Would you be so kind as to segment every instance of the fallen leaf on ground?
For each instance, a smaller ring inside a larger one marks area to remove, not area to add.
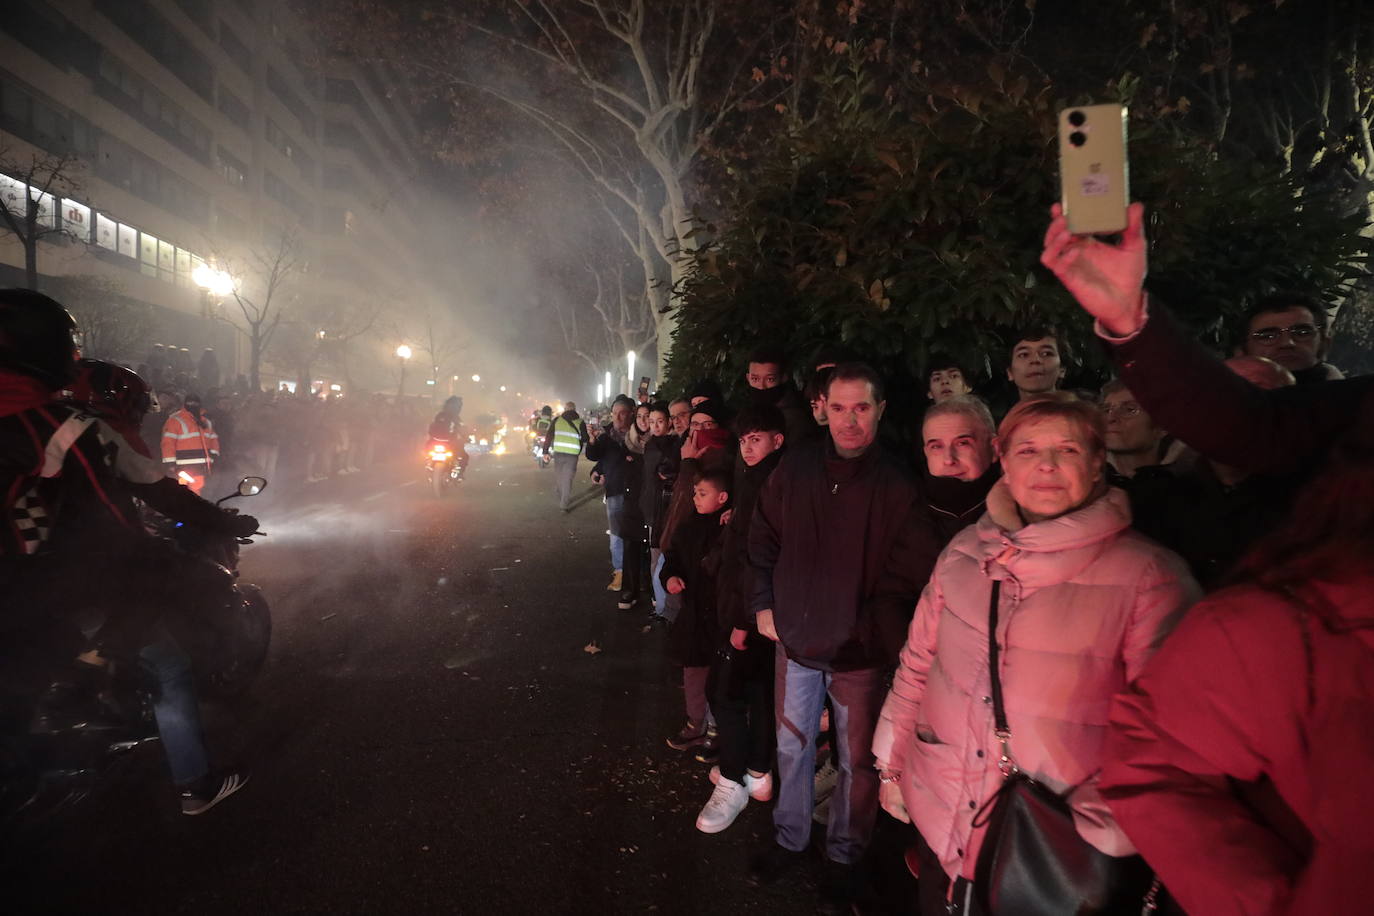
[[[601,653],[602,650],[594,639],[586,645],[583,650],[585,653],[593,655]]]

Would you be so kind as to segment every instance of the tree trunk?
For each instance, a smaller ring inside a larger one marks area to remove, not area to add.
[[[37,239],[35,235],[31,234],[21,240],[24,249],[25,261],[25,275],[28,288],[37,291],[39,287],[38,280],[37,257]]]

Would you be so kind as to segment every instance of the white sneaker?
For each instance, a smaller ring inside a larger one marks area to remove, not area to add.
[[[701,811],[696,822],[697,829],[704,833],[712,834],[720,832],[729,827],[748,803],[749,793],[744,785],[725,778],[721,778],[708,801]]]
[[[773,794],[773,779],[771,771],[757,778],[746,770],[743,783],[752,799],[759,802],[767,802],[772,800]],[[718,785],[721,780],[720,767],[716,765],[711,767],[708,773],[708,778],[713,785]]]

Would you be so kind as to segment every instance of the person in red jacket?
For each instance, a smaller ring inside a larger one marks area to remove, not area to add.
[[[1240,583],[1197,604],[1130,689],[1115,701],[1100,790],[1120,824],[1186,912],[1213,916],[1364,912],[1374,897],[1374,833],[1369,827],[1372,799],[1367,770],[1374,761],[1374,543],[1374,405],[1369,405],[1295,503],[1296,511],[1248,554],[1236,575]]]
[[[174,466],[178,478],[197,494],[201,492],[219,458],[219,439],[208,417],[204,415],[200,398],[197,394],[187,394],[182,409],[172,414],[164,424],[161,449],[163,464]]]

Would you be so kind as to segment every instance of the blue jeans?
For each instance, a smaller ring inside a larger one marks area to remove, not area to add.
[[[651,548],[651,575],[655,614],[661,617],[666,616],[666,604],[668,595],[660,580],[660,575],[664,562],[664,556],[662,550],[658,548]]]
[[[804,851],[809,844],[814,806],[815,743],[827,694],[831,697],[839,762],[837,783],[831,799],[826,839],[826,857],[841,864],[857,863],[868,846],[877,817],[879,780],[871,747],[877,721],[886,692],[882,669],[831,672],[808,668],[788,659],[780,643],[776,648],[775,701],[779,787],[774,812],[775,837],[778,845],[793,851]]]
[[[606,508],[609,532],[610,549],[612,566],[614,570],[622,570],[624,558],[624,541],[618,532],[621,530],[621,519],[624,509],[625,494],[609,494],[604,497]]]
[[[169,633],[159,625],[150,632],[151,641],[140,650],[139,656],[143,665],[157,680],[159,693],[153,707],[158,730],[174,783],[182,788],[206,776],[209,770],[199,715],[198,699],[195,692],[190,659]]]

